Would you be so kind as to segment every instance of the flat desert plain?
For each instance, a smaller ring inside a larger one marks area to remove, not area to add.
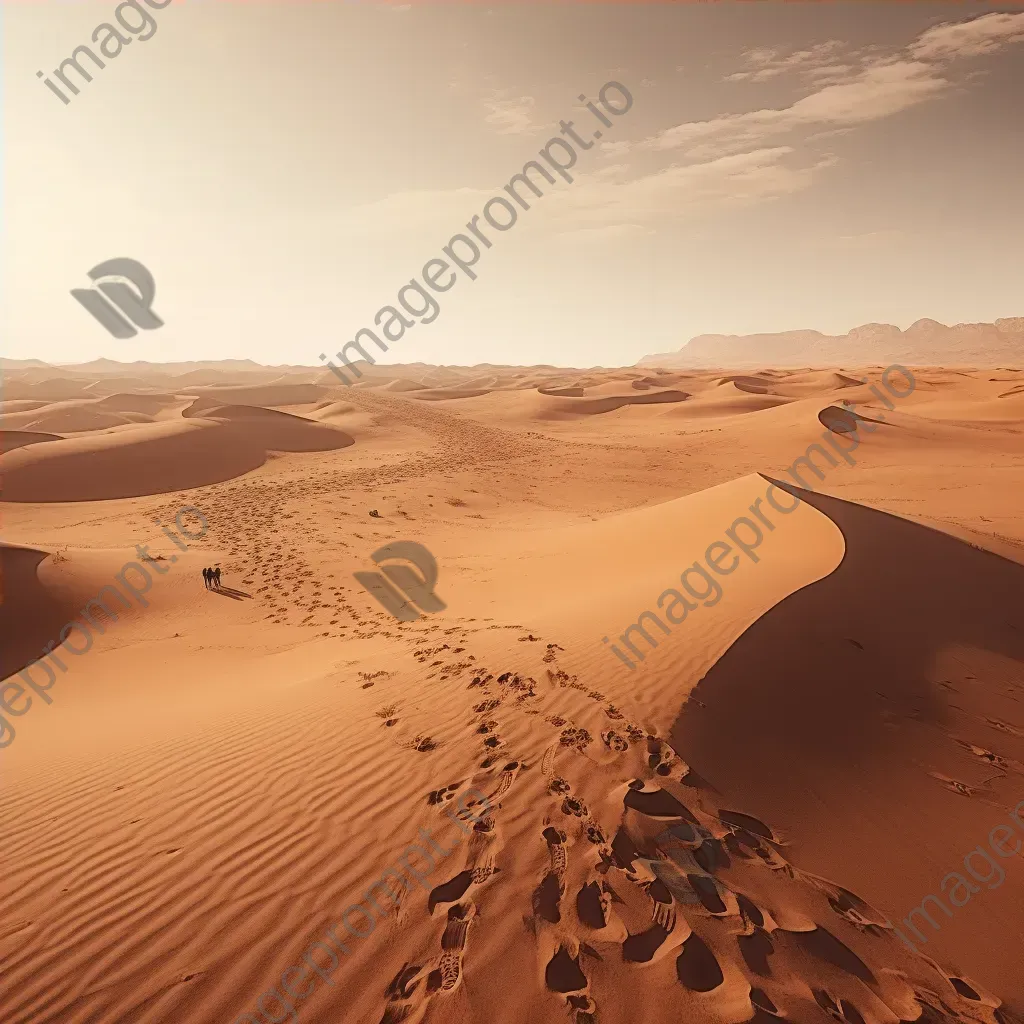
[[[8,372],[0,411],[3,536],[2,666],[5,735],[0,772],[0,1019],[6,1024],[444,1022],[796,1022],[1015,1021],[1024,1010],[1024,776],[1024,370],[913,366],[913,384],[881,367],[696,371],[374,367],[351,389],[321,370],[105,366],[99,371],[26,367]],[[437,559],[439,610],[398,622],[354,579],[390,541],[418,541]],[[81,609],[121,577],[143,595],[90,625]],[[203,582],[206,566],[222,570],[220,591]],[[150,585],[126,565],[146,555]]]

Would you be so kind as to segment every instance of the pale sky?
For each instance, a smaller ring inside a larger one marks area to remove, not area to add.
[[[382,361],[627,366],[646,353],[677,349],[693,335],[813,328],[835,334],[871,320],[906,326],[922,316],[950,323],[1023,315],[1024,13],[1020,7],[922,3],[377,5],[326,2],[250,3],[180,0],[150,13],[158,28],[149,39],[134,38],[87,81],[65,106],[35,74],[52,71],[105,22],[114,22],[115,1],[3,3],[4,201],[4,356],[71,363],[100,357],[157,361],[222,358],[316,365],[362,329],[496,195],[569,119],[587,139],[598,123],[582,104],[612,79],[628,87],[634,102],[560,180],[504,233],[488,228],[494,245],[442,295],[436,320],[409,328]],[[153,272],[161,328],[117,341],[70,297],[94,265],[116,257],[136,258]]]

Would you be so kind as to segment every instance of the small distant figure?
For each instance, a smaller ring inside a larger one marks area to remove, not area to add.
[[[369,515],[376,518],[381,518],[380,514],[379,513],[375,508],[374,510],[370,510]]]
[[[211,584],[211,571],[208,567],[204,567],[203,572],[203,576],[205,585],[208,590]]]
[[[215,586],[219,589],[221,585],[221,571],[220,567],[213,570],[213,574]]]

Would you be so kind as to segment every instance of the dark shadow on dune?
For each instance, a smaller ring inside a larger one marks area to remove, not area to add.
[[[206,427],[176,433],[124,435],[122,443],[105,446],[87,438],[84,442],[62,439],[43,444],[27,446],[0,455],[0,474],[3,478],[3,501],[21,502],[89,501],[143,496],[190,489],[235,478],[264,465],[268,452],[318,452],[339,450],[354,444],[354,438],[337,428],[283,412],[248,406],[215,406],[196,412],[194,405],[181,414],[187,420],[208,420]]]
[[[834,405],[822,409],[818,415],[818,419],[821,424],[834,433],[841,434],[856,434],[860,429],[860,424],[864,422],[881,423],[886,426],[894,427],[895,425],[860,415]],[[857,440],[864,440],[863,434]]]
[[[690,393],[678,390],[666,390],[655,392],[640,393],[628,395],[616,395],[582,398],[566,398],[547,409],[545,418],[567,414],[588,415],[598,415],[615,411],[628,406],[681,403],[692,397]]]
[[[17,430],[0,430],[0,454],[28,445],[61,439],[61,435],[44,432]]]
[[[247,593],[229,587],[222,586],[211,588],[211,592],[223,596],[232,598],[238,600],[247,599],[251,599],[251,595]]]
[[[449,387],[445,388],[431,388],[409,393],[408,397],[421,401],[441,401],[453,399],[480,397],[490,393],[490,389],[465,389],[457,387]]]
[[[971,800],[947,786],[928,769],[960,772],[975,787],[994,777],[985,763],[961,756],[961,739],[1004,757],[1024,762],[1024,566],[935,530],[871,508],[773,481],[826,516],[842,531],[846,548],[842,561],[828,576],[788,596],[751,625],[706,673],[672,726],[673,747],[722,794],[725,805],[754,815],[795,842],[807,869],[830,874],[829,865],[842,861],[843,881],[875,903],[909,907],[919,902],[923,892],[903,892],[897,866],[905,859],[915,864],[924,845],[937,862],[952,865],[1000,819],[999,807],[1024,796],[1014,778],[995,780],[997,799]],[[1001,956],[1010,967],[1010,953],[959,947],[956,958],[980,974]],[[884,825],[899,809],[899,828]],[[766,557],[755,572],[772,572]],[[936,808],[943,808],[943,826],[936,826]],[[941,940],[958,941],[951,929]],[[882,859],[891,870],[875,871]]]
[[[791,932],[780,929],[776,932],[776,937],[788,940],[816,958],[831,964],[871,985],[878,983],[875,976],[863,961],[851,949],[825,929],[820,927],[808,932]]]
[[[428,914],[432,914],[435,908],[442,903],[450,903],[458,901],[465,894],[472,882],[472,870],[463,870],[447,882],[441,884],[433,888],[428,897]]]
[[[796,784],[805,773],[870,761],[873,752],[898,747],[902,741],[887,727],[878,709],[937,724],[948,722],[950,695],[931,678],[935,654],[951,645],[994,653],[1024,662],[1024,566],[934,530],[883,512],[774,480],[775,485],[800,498],[835,522],[845,538],[846,550],[841,563],[829,576],[789,596],[751,625],[709,671],[692,693],[706,707],[685,706],[673,728],[673,743],[715,786],[740,793],[759,787],[743,766],[760,760],[790,775],[785,784]],[[998,733],[1017,748],[1014,756],[1024,760],[1024,738]],[[778,761],[777,751],[793,746],[793,756]],[[1015,726],[1024,730],[1023,709]],[[1005,702],[1007,716],[1018,705]],[[964,705],[967,696],[956,694],[957,704]]]
[[[39,583],[36,569],[47,556],[46,552],[0,544],[0,570],[2,574],[3,600],[0,604],[0,680],[12,675],[40,657],[47,643],[57,642],[61,630],[81,606],[50,593]],[[36,679],[46,683],[46,672],[37,668]]]

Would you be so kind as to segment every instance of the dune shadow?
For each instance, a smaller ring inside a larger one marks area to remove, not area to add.
[[[918,877],[925,848],[935,865],[955,865],[1024,795],[1019,765],[1024,762],[1024,566],[934,529],[871,508],[771,481],[825,515],[842,531],[846,553],[832,573],[788,596],[756,620],[710,668],[684,704],[671,729],[671,743],[727,805],[757,816],[800,850],[796,866],[841,880],[875,905],[899,909],[918,903],[926,891]],[[1020,975],[1013,947],[973,942],[961,923],[935,939],[960,965],[993,982]],[[838,964],[846,954],[820,930],[812,953]],[[1005,908],[1024,895],[1020,881],[1010,881]],[[1002,927],[1011,927],[1012,911],[988,906]],[[842,968],[857,975],[860,968],[843,960]],[[766,555],[757,572],[770,573]]]
[[[66,597],[49,592],[38,580],[37,568],[48,555],[45,551],[0,544],[0,579],[3,589],[3,599],[0,603],[0,680],[12,676],[40,657],[46,644],[57,642],[62,625],[74,617],[74,603]],[[46,678],[40,669],[40,678]]]
[[[210,588],[211,592],[217,594],[237,600],[247,599],[251,599],[252,595],[248,593],[228,587],[222,586]]]
[[[286,413],[254,407],[216,406],[195,411],[193,406],[183,412],[181,422],[143,424],[112,439],[101,434],[58,438],[47,443],[25,444],[0,454],[0,475],[4,476],[3,502],[61,502],[106,500],[168,493],[218,483],[241,476],[265,464],[270,453],[303,453],[337,451],[356,444],[352,436],[332,426]]]
[[[808,780],[838,787],[856,765],[863,786],[884,787],[884,766],[911,769],[905,722],[924,723],[946,733],[967,722],[975,743],[1024,760],[1024,674],[1006,671],[1006,659],[1024,663],[1024,566],[933,529],[890,514],[774,480],[776,486],[795,495],[831,519],[842,532],[846,547],[842,561],[830,575],[790,595],[755,621],[705,674],[673,725],[672,742],[719,789],[772,803],[771,786],[805,792]],[[944,679],[942,652],[952,653],[974,683]],[[750,765],[771,766],[770,778],[751,778]],[[1015,695],[1000,699],[1010,677]]]

